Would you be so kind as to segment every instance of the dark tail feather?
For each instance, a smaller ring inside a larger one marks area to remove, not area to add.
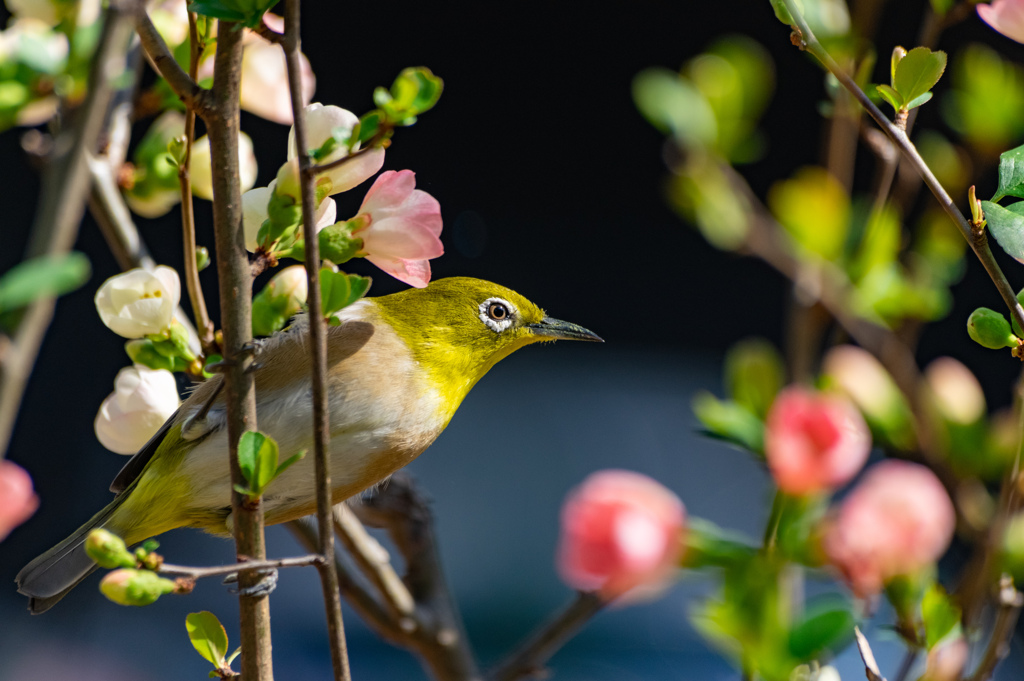
[[[85,552],[84,543],[91,530],[104,526],[129,494],[121,494],[69,537],[25,566],[15,578],[19,592],[30,597],[29,610],[35,615],[50,609],[98,566]]]

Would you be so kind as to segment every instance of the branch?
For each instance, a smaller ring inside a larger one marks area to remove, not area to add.
[[[859,628],[855,626],[854,630],[858,651],[864,663],[866,676],[869,681],[887,681],[881,674],[866,637],[862,633]]]
[[[364,575],[366,575],[383,597],[395,620],[401,622],[408,619],[415,612],[415,602],[411,595],[392,565],[387,550],[369,534],[346,503],[338,503],[333,510],[335,532]],[[415,623],[409,619],[401,628],[410,630],[415,627]]]
[[[220,20],[214,66],[214,83],[210,91],[211,107],[206,118],[213,172],[213,212],[223,337],[225,403],[227,412],[228,455],[234,491],[245,483],[238,460],[238,441],[243,433],[256,428],[256,397],[252,364],[251,281],[242,225],[241,194],[238,179],[239,98],[243,33],[237,24]],[[239,572],[240,627],[242,646],[242,676],[248,681],[272,681],[272,667],[268,593],[251,594],[261,579],[258,571],[242,568]],[[232,491],[231,517],[239,561],[266,559],[266,552],[261,501],[250,502],[245,495]]]
[[[793,28],[804,49],[816,57],[859,102],[915,169],[957,227],[985,268],[1014,319],[1024,329],[1024,308],[1017,300],[1014,292],[991,252],[985,231],[981,229],[974,229],[971,224],[959,210],[918,152],[905,131],[896,126],[881,112],[848,74],[842,69],[819,43],[792,0],[783,0],[796,24]]]
[[[513,681],[521,678],[541,675],[546,661],[589,620],[603,608],[606,603],[594,592],[579,592],[575,600],[570,603],[554,618],[534,633],[520,648],[488,674],[489,681]]]
[[[66,253],[74,243],[85,206],[90,184],[86,158],[99,136],[107,111],[114,82],[125,70],[126,54],[131,34],[131,15],[135,5],[127,0],[113,0],[105,12],[102,29],[90,70],[86,98],[76,116],[74,127],[61,132],[55,141],[43,179],[43,186],[25,258]],[[6,452],[25,387],[46,331],[53,317],[55,301],[51,295],[37,299],[28,308],[0,358],[0,458]]]
[[[187,108],[194,111],[204,118],[215,113],[218,108],[215,101],[211,101],[210,91],[204,90],[180,66],[174,58],[165,42],[153,24],[145,8],[145,3],[140,2],[135,13],[135,27],[150,63],[156,72],[165,79]],[[222,29],[227,26],[227,22],[222,22],[217,29]],[[211,97],[215,100],[220,98]]]
[[[208,315],[199,275],[196,251],[196,240],[192,193],[190,177],[190,165],[195,132],[196,113],[189,107],[185,115],[185,154],[178,171],[180,187],[185,280],[198,334],[204,353],[208,356],[216,351],[214,339],[214,327]],[[194,12],[188,12],[190,48],[189,77],[194,83],[197,77],[199,59],[201,50]]]
[[[360,584],[350,572],[336,551],[334,557],[335,568],[339,578],[340,592],[367,623],[382,637],[400,645],[405,645],[404,633],[392,618],[390,612],[379,602],[377,598]],[[319,531],[312,515],[285,524],[295,537],[307,550],[316,551],[319,543]]]
[[[351,154],[334,160],[327,163],[311,165],[308,171],[315,174],[325,172],[336,168],[346,164],[367,153],[373,149],[375,144],[383,137],[379,133],[367,142],[366,146]]]
[[[160,573],[197,579],[213,576],[236,574],[241,568],[256,570],[262,570],[295,567],[316,566],[323,560],[322,556],[314,554],[305,556],[268,560],[251,560],[238,564],[207,567],[194,567],[168,564],[164,563],[156,571]]]
[[[399,471],[373,496],[351,510],[366,524],[386,529],[405,562],[407,571],[402,580],[417,605],[411,617],[416,627],[406,635],[402,644],[414,650],[435,679],[447,681],[479,681],[481,677],[458,611],[444,577],[433,526],[433,519],[428,503],[416,489],[410,476]]]
[[[999,662],[1007,656],[1010,650],[1010,642],[1013,636],[1021,609],[1024,604],[1024,596],[1014,588],[1012,579],[1007,575],[1003,575],[1000,580],[998,601],[999,609],[993,629],[990,635],[989,643],[970,681],[988,681]]]
[[[329,417],[326,392],[327,368],[326,328],[321,306],[319,242],[316,238],[315,214],[316,208],[314,178],[309,157],[305,125],[305,113],[302,95],[300,40],[300,0],[286,0],[286,26],[283,47],[287,66],[299,167],[303,221],[303,232],[306,236],[305,264],[308,282],[309,336],[313,422],[312,426],[316,484],[316,511],[319,533],[318,552],[325,558],[319,569],[324,597],[333,670],[335,681],[347,681],[351,678],[341,608],[339,582],[334,561],[328,559],[334,555],[334,534],[332,528],[332,490],[329,451]]]

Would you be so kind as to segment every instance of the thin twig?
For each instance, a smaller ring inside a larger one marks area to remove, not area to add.
[[[820,44],[792,0],[783,0],[795,23],[794,30],[802,42],[802,46],[819,60],[857,100],[899,149],[921,177],[945,211],[949,215],[988,273],[1014,319],[1024,329],[1024,309],[1018,301],[1013,290],[995,259],[989,246],[986,231],[979,229],[974,229],[966,217],[962,214],[910,140],[905,131],[900,129],[887,118]]]
[[[605,603],[597,594],[590,592],[579,592],[576,598],[554,618],[530,636],[521,647],[486,676],[491,681],[512,681],[541,674],[545,663],[572,635],[604,607]]]
[[[214,341],[214,327],[209,317],[200,281],[197,258],[196,239],[190,172],[190,165],[195,134],[196,112],[186,107],[185,120],[185,154],[178,170],[180,188],[185,279],[197,331],[204,353],[208,356],[217,351]],[[199,43],[195,12],[188,12],[190,49],[189,77],[194,83],[197,79],[199,59],[202,47]]]
[[[131,17],[136,5],[128,0],[115,0],[107,7],[90,72],[86,97],[78,113],[73,127],[62,132],[55,141],[43,179],[43,185],[25,258],[66,253],[74,243],[89,193],[90,183],[87,154],[93,150],[105,117],[115,80],[124,72],[131,31]],[[0,358],[0,458],[6,452],[25,387],[46,331],[53,317],[55,302],[53,296],[45,296],[35,300],[28,308]]]
[[[373,593],[357,580],[336,551],[334,558],[336,571],[339,577],[340,592],[366,623],[382,637],[399,645],[407,645],[407,636],[392,617],[390,612]],[[311,515],[285,524],[302,546],[311,551],[317,551],[319,540],[319,531],[315,520]]]
[[[1012,579],[1007,575],[1003,575],[1000,581],[998,601],[999,610],[990,636],[988,645],[970,681],[989,681],[998,663],[1008,655],[1010,648],[1010,642],[1013,636],[1024,600],[1021,593],[1014,588]]]
[[[336,168],[346,164],[373,150],[375,143],[379,140],[380,136],[378,135],[370,139],[365,146],[349,155],[342,157],[326,163],[313,165],[310,166],[310,172],[315,174],[325,172]]]
[[[421,661],[435,679],[446,681],[476,681],[482,678],[463,626],[462,620],[444,576],[435,534],[432,514],[425,498],[417,491],[410,476],[400,471],[394,475],[384,487],[351,510],[367,525],[385,528],[405,562],[406,572],[402,579],[417,605],[413,617],[416,626],[406,637],[406,645],[419,654]]]
[[[369,534],[347,504],[341,503],[334,506],[333,512],[335,532],[357,565],[381,594],[396,620],[408,618],[414,613],[415,603],[411,594],[392,565],[387,550]],[[407,624],[402,625],[402,629],[412,629],[415,625],[411,619]]]
[[[161,75],[186,106],[204,118],[215,111],[216,107],[211,100],[210,92],[203,89],[181,67],[174,58],[166,44],[149,17],[144,3],[139,2],[135,15],[135,27],[147,57],[156,72]],[[218,28],[223,28],[223,24]]]
[[[245,483],[238,459],[238,441],[244,432],[256,429],[256,394],[252,366],[251,281],[242,225],[241,193],[238,178],[239,99],[243,32],[237,24],[221,21],[218,26],[218,39],[214,62],[214,81],[210,96],[212,104],[206,119],[213,172],[213,211],[223,339],[225,401],[227,410],[228,455],[232,481],[231,516],[239,561],[264,560],[266,556],[262,505],[260,500],[252,501],[236,490]],[[248,681],[273,681],[268,593],[254,593],[261,579],[259,571],[239,568],[242,676]]]
[[[256,570],[263,570],[293,567],[317,566],[323,561],[323,557],[316,554],[311,555],[279,559],[246,561],[238,564],[207,567],[195,567],[169,564],[165,563],[161,565],[157,572],[171,575],[189,577],[197,579],[213,576],[225,575],[237,573],[241,568]]]
[[[882,676],[871,649],[868,641],[859,628],[855,625],[854,632],[858,651],[865,666],[866,675],[869,681],[886,681],[886,679]]]
[[[309,157],[305,125],[305,113],[302,95],[300,40],[300,0],[287,0],[285,37],[282,45],[286,59],[297,150],[303,219],[303,231],[306,236],[305,264],[308,282],[307,302],[310,310],[308,329],[310,348],[313,428],[318,526],[320,537],[318,551],[326,560],[319,566],[325,605],[333,670],[335,681],[348,681],[351,677],[341,609],[339,583],[334,561],[328,559],[334,556],[334,535],[332,527],[332,490],[329,451],[329,417],[326,392],[327,368],[326,327],[321,310],[319,242],[316,237],[314,178]]]
[[[901,663],[894,681],[905,681],[917,660],[921,650],[914,646],[908,646],[908,648]]]

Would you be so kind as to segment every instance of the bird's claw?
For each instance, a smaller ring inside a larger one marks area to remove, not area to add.
[[[233,588],[229,590],[241,596],[252,597],[269,596],[276,588],[278,580],[278,569],[265,569],[258,572],[261,577],[260,581],[248,587],[240,588]],[[238,581],[238,573],[232,573],[225,578],[223,583],[228,584],[236,584]]]

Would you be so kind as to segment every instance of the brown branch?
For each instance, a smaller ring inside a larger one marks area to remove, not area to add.
[[[324,560],[322,556],[314,554],[305,556],[278,559],[245,561],[239,564],[208,567],[196,567],[167,564],[162,564],[157,572],[165,574],[188,577],[195,579],[213,576],[236,574],[242,567],[251,570],[265,570],[292,567],[316,566]]]
[[[327,163],[312,165],[309,172],[316,174],[331,170],[346,164],[372,150],[381,137],[379,133],[369,140],[366,146],[351,154],[334,160]]]
[[[140,2],[135,13],[135,27],[147,57],[155,71],[166,80],[168,84],[186,106],[204,118],[215,112],[217,97],[211,96],[209,91],[203,89],[181,67],[174,58],[166,44],[149,17],[144,4]],[[218,28],[223,28],[225,22]]]
[[[1010,644],[1024,600],[1021,593],[1014,588],[1013,581],[1008,575],[1003,575],[1000,580],[998,602],[999,608],[988,645],[970,681],[989,681],[998,663],[1007,656],[1010,650]]]
[[[415,601],[390,562],[390,557],[386,549],[369,534],[347,504],[341,503],[334,506],[333,512],[335,532],[359,568],[383,597],[394,619],[399,622],[402,630],[411,630],[416,624],[410,620],[403,623],[415,612]]]
[[[403,581],[417,606],[411,617],[416,626],[399,642],[415,651],[434,679],[445,681],[478,681],[481,677],[456,605],[445,580],[433,527],[433,519],[428,503],[416,489],[410,476],[400,470],[376,494],[363,500],[362,504],[353,507],[353,511],[365,524],[386,529],[405,562],[406,570]]]
[[[114,80],[124,72],[131,31],[131,17],[136,4],[127,0],[113,0],[104,14],[102,29],[90,70],[86,98],[76,116],[74,126],[61,132],[55,141],[43,178],[42,188],[25,258],[66,253],[74,243],[87,200],[90,184],[87,154],[93,151],[106,115]],[[55,301],[51,295],[36,300],[28,307],[15,333],[6,343],[0,362],[0,458],[6,452],[25,387],[46,331],[53,317]]]
[[[236,24],[220,21],[219,26],[210,109],[205,117],[210,141],[213,176],[213,212],[223,335],[224,383],[231,476],[234,489],[245,484],[238,460],[238,440],[244,432],[256,429],[256,396],[252,366],[251,303],[251,281],[242,225],[241,193],[238,181],[239,98],[243,33]],[[242,676],[248,681],[271,681],[273,677],[268,597],[266,593],[248,595],[261,579],[259,572],[242,568],[239,573],[240,599],[240,625],[242,649]],[[261,501],[250,502],[246,496],[233,490],[231,517],[239,562],[266,559]]]
[[[599,596],[591,592],[579,592],[576,598],[556,616],[527,639],[525,643],[515,652],[488,674],[487,678],[491,681],[513,681],[517,679],[542,675],[544,665],[550,657],[586,623],[604,607],[605,603]]]
[[[308,282],[307,302],[310,310],[308,329],[310,347],[313,432],[319,541],[318,551],[325,559],[319,566],[326,612],[333,671],[335,681],[347,681],[351,678],[341,608],[339,582],[334,561],[328,559],[334,555],[334,535],[332,527],[332,490],[329,451],[329,419],[326,390],[327,370],[326,326],[321,309],[319,242],[316,238],[314,177],[308,152],[302,91],[300,52],[300,0],[286,0],[286,26],[283,47],[287,65],[297,151],[303,219],[303,231],[306,236],[305,264]]]
[[[199,277],[196,249],[196,240],[193,203],[190,175],[190,165],[195,133],[196,112],[187,107],[185,115],[185,154],[178,170],[180,188],[185,279],[197,331],[203,351],[208,356],[217,352],[214,339],[214,327],[209,317]],[[197,79],[199,59],[202,47],[199,43],[195,12],[188,12],[190,49],[189,77],[194,83]]]
[[[336,571],[339,577],[340,592],[360,615],[366,623],[382,637],[399,645],[405,645],[405,635],[386,607],[353,576],[336,551],[334,557]],[[302,546],[311,551],[316,551],[319,543],[319,531],[313,516],[309,516],[285,524]]]

